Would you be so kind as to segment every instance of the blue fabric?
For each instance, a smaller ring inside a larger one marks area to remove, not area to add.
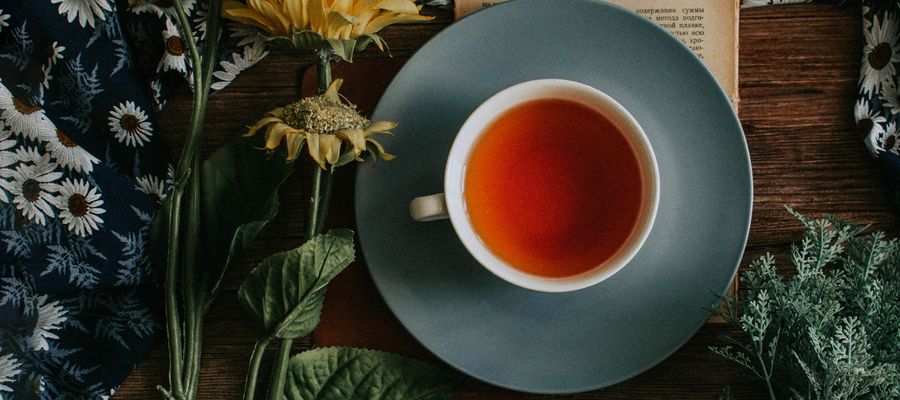
[[[0,399],[56,399],[107,398],[152,347],[161,333],[161,278],[152,269],[145,249],[150,221],[172,183],[172,172],[153,113],[163,107],[168,89],[189,80],[191,68],[172,7],[132,1],[128,8],[118,9],[114,0],[0,0]],[[222,90],[238,73],[267,55],[262,42],[252,32],[231,23],[223,35],[213,89]],[[205,36],[206,3],[184,0],[194,29],[192,33],[200,42]]]

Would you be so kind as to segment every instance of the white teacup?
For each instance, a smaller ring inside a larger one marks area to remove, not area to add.
[[[520,83],[503,90],[482,103],[468,118],[460,129],[450,151],[445,169],[444,184],[445,193],[434,194],[413,199],[410,204],[411,217],[419,221],[431,221],[449,218],[455,231],[466,248],[482,265],[495,275],[515,285],[532,290],[547,292],[564,292],[582,289],[603,281],[622,269],[636,254],[648,236],[656,216],[659,198],[659,179],[656,159],[647,137],[637,122],[625,108],[603,92],[581,83],[559,79],[541,79]],[[637,222],[622,246],[611,256],[599,265],[576,275],[560,277],[540,276],[525,272],[509,264],[494,254],[478,236],[467,213],[464,191],[467,164],[473,148],[490,125],[507,110],[524,103],[542,99],[563,99],[576,102],[597,111],[614,124],[629,142],[637,157],[641,170],[644,192]]]

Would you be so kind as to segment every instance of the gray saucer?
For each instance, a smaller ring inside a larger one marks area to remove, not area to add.
[[[701,62],[681,42],[647,20],[619,7],[588,0],[517,0],[476,13],[451,26],[427,43],[401,70],[379,103],[373,119],[399,121],[396,136],[382,140],[388,150],[398,155],[397,160],[360,166],[357,179],[356,208],[362,250],[376,285],[397,317],[420,342],[449,364],[474,377],[507,388],[536,393],[570,393],[605,387],[634,376],[666,358],[695,333],[709,315],[704,310],[729,286],[743,251],[749,228],[752,203],[752,179],[748,152],[740,124],[723,92]],[[634,260],[615,276],[591,288],[564,294],[539,293],[515,287],[488,273],[465,250],[447,221],[416,223],[408,216],[408,201],[417,196],[442,192],[444,163],[457,130],[472,110],[493,94],[516,83],[539,78],[560,78],[583,82],[612,96],[634,115],[648,135],[659,164],[661,192],[658,216],[649,238]]]

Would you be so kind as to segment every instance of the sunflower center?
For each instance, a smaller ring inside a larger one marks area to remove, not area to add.
[[[893,55],[893,51],[891,47],[888,43],[879,43],[868,56],[868,61],[871,67],[875,69],[880,70],[887,66],[891,59]]]
[[[68,136],[60,130],[58,128],[56,131],[57,138],[64,147],[72,148],[76,147],[76,143]]]
[[[25,102],[14,96],[13,97],[13,103],[14,107],[19,113],[27,115],[31,114],[40,110],[41,108],[38,106],[29,104]]]
[[[172,36],[166,40],[166,48],[168,52],[172,55],[177,56],[181,56],[184,52],[184,46],[183,42],[181,38],[177,36]]]
[[[370,121],[360,115],[354,106],[333,102],[321,96],[310,98],[306,98],[285,107],[284,116],[284,122],[292,127],[319,134],[333,134],[344,130],[365,128]]]
[[[887,136],[884,142],[884,149],[889,150],[893,149],[896,143],[896,137],[893,135],[889,135],[891,136]]]
[[[28,179],[23,183],[22,187],[22,191],[23,195],[28,202],[34,202],[38,200],[40,196],[41,190],[40,183],[33,179]]]
[[[68,208],[71,214],[76,217],[80,217],[86,215],[88,211],[89,207],[88,203],[86,199],[83,195],[77,193],[70,196],[68,200]]]
[[[129,114],[127,114],[120,118],[120,126],[128,132],[134,132],[138,130],[139,122],[136,116]]]

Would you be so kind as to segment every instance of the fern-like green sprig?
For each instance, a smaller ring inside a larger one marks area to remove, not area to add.
[[[807,230],[801,242],[792,246],[790,257],[795,271],[790,277],[780,274],[775,265],[775,258],[768,254],[751,263],[748,271],[740,276],[744,291],[740,299],[725,296],[718,315],[743,330],[742,338],[722,337],[727,344],[711,350],[749,370],[766,384],[771,399],[835,400],[854,399],[883,400],[900,398],[900,240],[886,239],[884,233],[860,234],[867,228],[854,225],[831,216],[812,220],[788,208]]]

